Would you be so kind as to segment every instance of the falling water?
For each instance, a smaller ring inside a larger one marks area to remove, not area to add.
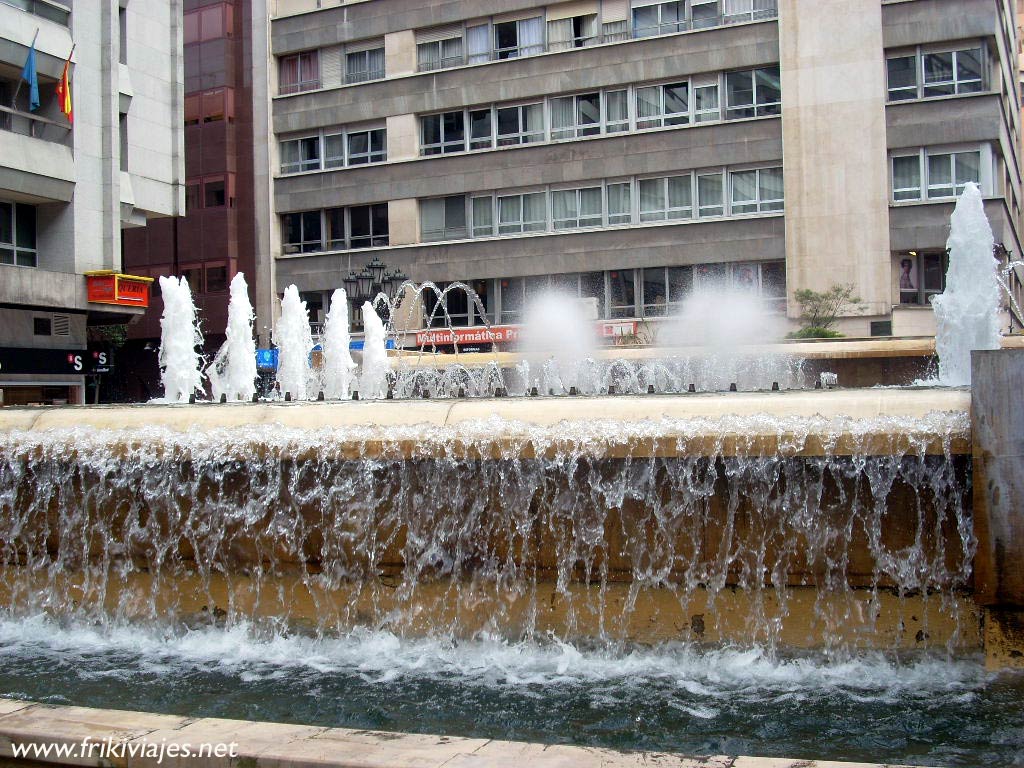
[[[370,302],[365,302],[362,311],[365,332],[361,375],[359,384],[361,396],[367,399],[377,399],[385,396],[387,389],[387,374],[390,369],[388,362],[386,345],[387,335],[383,322]]]
[[[253,332],[254,313],[248,295],[248,289],[243,273],[238,272],[231,281],[225,342],[206,371],[209,378],[214,399],[219,399],[223,393],[229,400],[250,400],[255,392],[255,381],[257,376],[256,347]]]
[[[197,349],[203,346],[203,338],[189,284],[185,277],[161,276],[159,280],[165,309],[161,318],[161,340],[158,358],[166,402],[178,402],[186,400],[193,394],[202,391],[203,356]]]
[[[323,368],[321,374],[326,397],[333,399],[348,399],[355,365],[351,357],[348,304],[347,294],[344,289],[339,288],[333,292],[325,324],[323,346]]]
[[[279,349],[279,365],[277,377],[282,393],[290,393],[292,398],[298,400],[305,400],[315,393],[315,378],[309,357],[314,347],[306,304],[300,299],[297,286],[291,285],[286,288],[282,301],[281,312],[277,327],[276,338]]]
[[[997,263],[993,256],[994,238],[984,208],[982,195],[976,184],[968,183],[956,206],[951,218],[950,236],[948,240],[949,264],[944,292],[932,299],[937,324],[936,349],[939,360],[939,383],[948,386],[969,385],[971,380],[971,351],[1000,349],[999,317],[1000,293]]]

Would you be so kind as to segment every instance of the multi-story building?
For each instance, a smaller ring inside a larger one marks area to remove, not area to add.
[[[225,338],[229,283],[237,272],[244,272],[252,292],[255,281],[255,187],[253,163],[253,93],[250,73],[253,66],[252,32],[254,3],[249,0],[184,0],[183,26],[186,217],[159,221],[142,230],[125,233],[125,264],[134,274],[152,276],[174,275],[187,277],[202,321],[208,358],[214,354]],[[159,345],[162,302],[157,290],[148,314],[129,328],[129,341],[119,354],[130,374],[122,379],[129,399],[145,399],[160,395],[156,349]],[[260,50],[258,60],[265,66],[266,54]],[[265,127],[259,140],[265,142]]]
[[[89,3],[66,0],[0,0],[0,390],[5,404],[83,402],[87,373],[102,369],[87,349],[87,331],[96,326],[126,322],[145,311],[140,307],[90,301],[85,273],[96,270],[122,271],[122,231],[144,226],[154,217],[179,215],[184,205],[182,130],[181,0],[99,0]],[[61,112],[54,92],[69,54],[74,124]],[[35,44],[40,107],[30,110],[30,85],[20,80],[33,40]]]
[[[980,184],[1001,255],[1020,255],[1020,106],[1017,85],[1016,6],[1009,0],[588,0],[545,4],[536,0],[437,2],[433,0],[278,0],[271,6],[272,252],[277,287],[295,283],[316,312],[326,310],[328,293],[375,256],[417,280],[466,281],[480,294],[489,322],[516,323],[528,297],[550,285],[595,300],[604,319],[662,317],[702,285],[724,283],[748,289],[796,321],[795,290],[852,283],[864,307],[841,321],[840,330],[855,336],[935,333],[928,297],[944,288],[948,223],[957,195],[970,180]],[[451,293],[447,310],[458,324],[483,322],[461,293]]]

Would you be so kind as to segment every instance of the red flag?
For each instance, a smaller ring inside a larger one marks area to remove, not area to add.
[[[73,124],[73,111],[71,87],[69,77],[70,57],[65,64],[62,75],[56,87],[55,92],[58,99],[61,112],[65,114],[69,122]]]

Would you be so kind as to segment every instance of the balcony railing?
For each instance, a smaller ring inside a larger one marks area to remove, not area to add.
[[[57,143],[63,143],[71,129],[70,125],[58,122],[29,113],[24,112],[0,105],[0,131],[5,131]]]
[[[0,0],[0,4],[11,6],[48,20],[53,21],[64,26],[69,26],[70,9],[49,0]]]
[[[382,68],[378,70],[362,71],[355,71],[346,73],[345,79],[348,84],[363,82],[382,79],[385,77],[385,72]]]
[[[630,28],[612,33],[600,33],[574,38],[570,40],[536,43],[515,47],[495,48],[490,50],[446,57],[436,60],[422,60],[418,62],[418,71],[422,72],[453,68],[467,65],[532,56],[547,52],[557,52],[634,39],[642,39],[651,37],[773,19],[778,15],[777,2],[771,2],[769,7],[741,13],[713,16],[700,19],[666,23],[651,27]]]

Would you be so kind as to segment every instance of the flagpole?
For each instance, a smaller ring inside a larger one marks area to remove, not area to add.
[[[21,86],[24,81],[23,77],[19,77],[18,84],[11,102],[11,107],[16,109],[16,100],[20,92]],[[40,30],[37,27],[30,47],[30,51],[34,48],[37,41],[38,35]]]

